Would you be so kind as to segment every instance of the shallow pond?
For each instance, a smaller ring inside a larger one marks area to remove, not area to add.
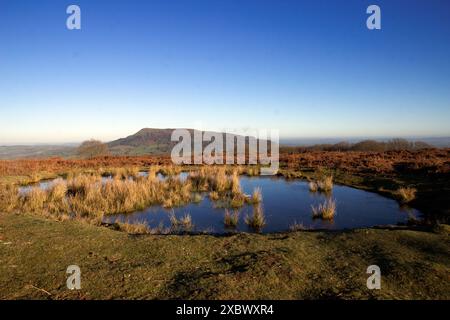
[[[331,194],[311,193],[307,182],[298,180],[288,181],[282,178],[272,177],[254,177],[240,176],[242,190],[246,193],[251,194],[255,188],[260,187],[262,194],[262,206],[266,221],[266,226],[262,229],[262,233],[286,231],[294,224],[300,224],[306,229],[339,229],[356,228],[405,223],[410,216],[420,217],[418,210],[401,208],[396,201],[376,194],[345,186],[335,185]],[[195,231],[217,233],[229,232],[231,230],[225,228],[223,223],[225,209],[216,207],[205,193],[201,202],[187,205],[179,208],[167,209],[157,206],[151,207],[145,210],[133,213],[105,216],[105,222],[111,223],[116,221],[132,223],[137,222],[144,222],[154,229],[162,224],[166,227],[170,227],[170,214],[172,210],[179,219],[187,213],[191,215],[195,227]],[[332,221],[313,219],[311,205],[316,206],[324,201],[331,196],[336,202],[336,215]],[[239,223],[235,231],[251,231],[245,223],[245,216],[252,215],[253,205],[247,205],[239,210]],[[180,178],[185,178],[184,173]]]
[[[31,189],[35,187],[39,187],[43,190],[48,190],[56,179],[50,179],[46,180],[42,180],[39,182],[22,186],[19,187],[19,194],[24,194],[28,193]]]
[[[45,179],[47,180],[42,180],[36,183],[34,183],[22,186],[19,187],[19,193],[21,194],[25,194],[31,190],[32,188],[37,187],[41,188],[43,190],[47,190],[51,187],[53,182],[57,180],[58,179]],[[102,176],[101,181],[102,179],[102,183],[106,183],[105,182],[113,179],[113,177],[111,176]],[[158,173],[156,177],[161,180],[167,179],[162,174]],[[144,177],[148,176],[148,172],[142,171],[140,173],[139,171],[139,176],[143,176]],[[188,174],[184,173],[180,176],[180,179],[186,179],[187,175]],[[62,180],[66,181],[66,178]],[[132,179],[131,177],[128,179]]]

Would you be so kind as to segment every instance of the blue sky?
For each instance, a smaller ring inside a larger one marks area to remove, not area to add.
[[[75,142],[90,138],[111,140],[131,134],[144,127],[189,127],[212,130],[256,128],[278,129],[283,137],[450,136],[450,2],[445,0],[410,1],[404,0],[382,1],[378,0],[314,1],[255,0],[85,1],[50,1],[0,0],[0,144]],[[369,31],[366,27],[366,9],[371,3],[381,6],[382,30]],[[81,30],[67,30],[66,25],[66,7],[75,3],[81,7]]]

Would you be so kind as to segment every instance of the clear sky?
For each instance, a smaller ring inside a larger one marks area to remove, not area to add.
[[[270,0],[176,0],[122,1],[78,0],[64,1],[0,0],[0,144],[75,142],[90,138],[98,138],[106,141],[129,135],[144,127],[183,127],[213,130],[256,128],[279,129],[282,137],[428,136],[450,136],[450,0],[352,0],[302,1]],[[366,9],[371,3],[381,6],[382,29],[371,31],[366,28]],[[81,7],[81,30],[67,30],[66,25],[66,7],[75,3]]]

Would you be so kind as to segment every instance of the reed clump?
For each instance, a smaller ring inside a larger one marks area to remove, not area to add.
[[[149,227],[143,222],[135,222],[131,223],[125,222],[116,222],[116,224],[119,230],[127,232],[128,234],[137,235],[149,234],[151,231]]]
[[[47,196],[47,192],[38,187],[33,187],[22,197],[22,201],[24,210],[33,213],[42,213],[44,208],[45,203],[48,197]]]
[[[191,199],[192,202],[195,203],[200,203],[203,199],[202,195],[199,193],[193,193]]]
[[[227,228],[236,228],[238,224],[239,220],[239,211],[235,210],[232,214],[229,210],[225,210],[224,217],[224,226]]]
[[[261,206],[259,205],[253,207],[253,213],[251,216],[247,216],[245,220],[245,222],[249,227],[258,232],[260,232],[262,229],[266,224],[265,216]]]
[[[229,207],[234,208],[238,208],[243,207],[248,198],[245,194],[241,193],[237,194],[234,194],[228,202],[225,202]]]
[[[170,228],[163,226],[165,225],[161,222],[157,227],[152,227],[154,228],[149,227],[149,234],[156,235],[170,234],[171,230]]]
[[[188,181],[190,181],[192,185],[192,190],[198,192],[209,192],[209,196],[212,201],[220,201],[220,206],[236,208],[242,207],[248,200],[246,195],[242,191],[239,178],[239,168],[233,168],[231,169],[226,167],[209,166],[200,168],[198,171],[191,172],[188,177]],[[231,171],[230,175],[226,174]]]
[[[175,176],[181,173],[181,167],[179,166],[171,165],[167,165],[165,166],[161,166],[158,171],[160,173],[165,176]]]
[[[182,217],[178,218],[176,216],[174,212],[172,211],[169,218],[171,223],[171,231],[172,233],[189,232],[193,230],[194,226],[192,219],[190,214],[186,213]]]
[[[396,196],[399,201],[404,204],[408,203],[412,201],[416,198],[417,189],[409,187],[400,187],[395,193]]]
[[[164,195],[163,205],[165,208],[169,208],[181,206],[191,202],[193,189],[190,181],[181,181],[180,179],[176,179],[172,177],[170,177],[160,184],[162,187],[163,197]]]
[[[318,183],[318,187],[319,191],[326,192],[328,192],[332,191],[333,187],[333,176],[326,176],[319,180]]]
[[[5,185],[0,185],[0,212],[12,212],[19,204],[19,190],[17,186],[12,184],[9,184]]]
[[[209,199],[210,197],[211,201],[215,201],[219,200],[220,196],[219,198],[219,193],[215,191],[211,191],[209,194]]]
[[[317,192],[318,190],[318,186],[316,182],[312,181],[311,182],[310,181],[308,185],[309,187],[309,191],[312,192]]]
[[[101,168],[97,169],[93,174],[94,175],[99,175],[105,177],[111,177],[117,179],[126,179],[135,178],[139,177],[141,171],[139,166],[125,166],[123,167],[119,167]]]
[[[65,198],[67,194],[68,189],[66,184],[63,179],[59,178],[52,182],[52,183],[48,191],[48,199],[51,201],[60,201],[60,200]]]
[[[205,192],[209,190],[210,186],[210,176],[205,168],[201,168],[200,170],[194,172],[190,172],[188,178],[188,179],[191,183],[193,188],[193,190],[200,192]]]
[[[317,207],[313,206],[311,206],[312,208],[313,218],[318,218],[326,220],[333,220],[336,213],[336,203],[334,199],[328,199],[323,203],[319,204]]]
[[[251,176],[258,176],[260,173],[260,168],[257,166],[247,166],[245,170],[246,175]]]
[[[309,184],[309,188],[310,192],[322,192],[327,193],[332,191],[333,187],[333,176],[323,176],[323,177],[315,181],[310,181]]]
[[[181,225],[182,225],[184,230],[189,231],[191,231],[192,230],[194,225],[193,224],[192,219],[190,214],[185,214],[180,220]]]
[[[52,182],[50,187],[47,192],[47,208],[50,214],[54,214],[58,216],[67,216],[67,214],[70,210],[68,201],[67,200],[67,194],[68,190],[67,185],[63,179],[59,178]]]
[[[235,171],[234,171],[231,177],[230,182],[230,186],[231,194],[234,195],[238,195],[242,194],[238,173]]]
[[[295,221],[294,220],[294,224],[293,222],[289,227],[289,230],[293,232],[306,230],[305,225],[304,227],[303,223],[299,223]]]
[[[252,194],[250,198],[249,197],[249,202],[252,204],[258,204],[262,202],[262,192],[260,187],[254,189]]]
[[[86,195],[87,192],[90,187],[91,189],[93,185],[100,185],[101,183],[101,177],[99,176],[82,174],[71,178],[67,180],[67,185],[68,193],[72,195]]]

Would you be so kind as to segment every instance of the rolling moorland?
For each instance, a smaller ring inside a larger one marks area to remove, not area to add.
[[[288,148],[281,153],[279,175],[291,181],[304,180],[314,184],[324,177],[332,177],[335,185],[346,185],[380,194],[404,204],[405,198],[399,190],[414,189],[414,196],[407,200],[407,206],[418,209],[425,215],[419,220],[413,219],[402,225],[389,225],[351,230],[307,230],[296,228],[289,232],[267,234],[249,233],[210,234],[182,232],[163,234],[135,225],[101,222],[93,207],[78,206],[80,215],[72,217],[64,214],[53,192],[41,193],[42,201],[35,201],[38,197],[16,198],[17,194],[9,192],[20,185],[28,185],[44,179],[73,177],[73,183],[67,181],[72,204],[82,205],[88,202],[75,202],[78,198],[86,200],[86,186],[77,182],[76,177],[106,173],[124,178],[141,171],[158,171],[169,175],[186,170],[192,172],[192,182],[202,181],[201,168],[194,166],[173,167],[167,155],[137,156],[105,156],[88,159],[67,158],[0,160],[0,291],[0,298],[75,299],[129,298],[144,299],[345,299],[449,299],[450,253],[449,244],[450,149],[395,150],[383,151],[330,151]],[[78,264],[82,271],[82,290],[67,291],[65,270],[69,264]],[[369,290],[366,286],[366,267],[372,264],[380,266],[382,273],[382,290]],[[222,189],[226,198],[230,192],[239,198],[239,189],[235,193],[232,180],[221,188],[217,187],[218,177],[214,175],[211,192]],[[244,175],[255,175],[255,167],[236,168],[232,166],[224,169]],[[167,190],[184,202],[184,185],[176,185],[174,189]],[[132,183],[117,178],[111,185],[132,187]],[[113,201],[106,207],[116,211],[117,198]],[[154,196],[150,195],[151,201],[165,201]],[[90,211],[97,220],[83,213]],[[212,176],[209,172],[205,178],[209,182]],[[336,148],[321,145],[320,149]],[[122,205],[135,205],[124,201]]]
[[[174,129],[163,129],[145,128],[129,136],[112,141],[106,143],[110,154],[117,156],[126,156],[167,155],[176,143],[171,141],[171,134]],[[369,146],[365,146],[364,142],[373,142],[374,140],[362,139],[287,139],[280,141],[282,152],[289,152],[293,150],[300,149],[304,151],[318,151],[330,149],[334,151],[348,150],[353,145],[353,151],[384,151],[382,145],[391,139],[376,139],[379,144],[377,149],[373,150],[373,143]],[[0,159],[16,159],[23,158],[34,159],[38,158],[42,159],[52,157],[77,158],[77,150],[78,144],[73,143],[65,145],[20,145],[0,146]],[[450,148],[450,138],[446,137],[440,138],[425,138],[409,139],[409,141],[420,141],[426,146],[440,148]],[[193,129],[188,129],[192,136]]]
[[[171,135],[174,129],[161,129],[145,128],[132,135],[105,143],[109,155],[120,156],[126,156],[165,155],[169,154],[177,142],[171,141]],[[28,158],[32,159],[39,158],[59,157],[68,158],[78,158],[78,144],[70,144],[66,145],[30,145],[0,146],[0,159],[11,159]],[[193,137],[194,129],[187,129]],[[204,142],[205,147],[208,142]],[[245,143],[248,144],[248,138]]]

